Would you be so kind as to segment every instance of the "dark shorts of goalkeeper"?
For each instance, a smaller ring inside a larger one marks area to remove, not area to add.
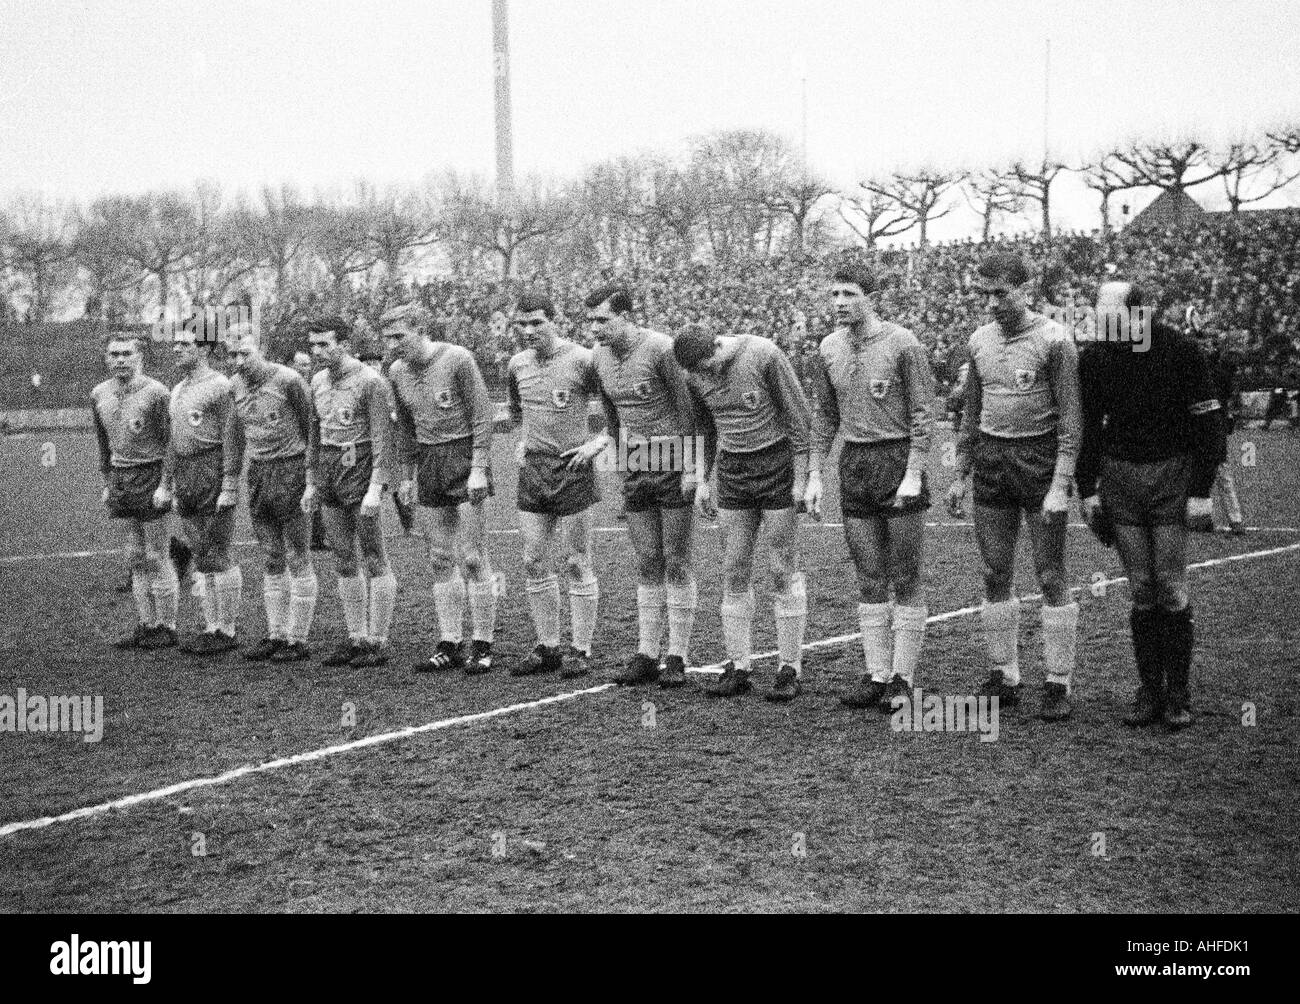
[[[1185,454],[1152,462],[1132,462],[1110,457],[1103,458],[1098,485],[1098,494],[1107,517],[1116,525],[1144,526],[1180,525],[1184,524],[1189,484],[1189,458]]]

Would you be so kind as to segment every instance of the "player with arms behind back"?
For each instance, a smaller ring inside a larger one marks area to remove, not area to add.
[[[154,494],[161,482],[170,433],[169,394],[164,384],[144,374],[141,338],[130,332],[111,332],[105,346],[105,359],[111,376],[91,390],[91,405],[104,484],[102,500],[110,516],[121,525],[130,569],[131,590],[139,619],[134,631],[116,643],[118,647],[166,648],[177,645],[178,580],[176,570],[167,556],[167,508],[155,506]]]
[[[340,317],[322,317],[307,325],[313,357],[321,366],[311,384],[312,416],[308,453],[307,484],[300,504],[306,513],[322,505],[326,535],[336,560],[338,590],[348,637],[321,661],[323,665],[382,666],[388,662],[387,640],[396,599],[397,584],[385,552],[379,512],[388,477],[387,466],[391,450],[392,424],[388,389],[380,373],[357,360],[351,353],[351,327]]]
[[[684,378],[672,355],[672,339],[664,334],[639,327],[632,321],[632,297],[624,286],[605,286],[592,291],[585,302],[596,346],[593,352],[610,443],[625,441],[629,470],[624,473],[622,488],[628,532],[637,560],[638,649],[626,665],[612,673],[613,681],[630,685],[658,681],[661,687],[680,687],[686,683],[686,659],[697,600],[697,585],[691,569],[692,518],[696,476],[703,458],[695,452],[694,415]],[[667,656],[661,673],[659,658],[666,610],[668,625]]]
[[[1060,325],[1027,308],[1029,270],[1018,254],[994,251],[977,268],[977,279],[993,320],[972,334],[965,414],[957,446],[958,477],[947,494],[948,509],[959,518],[973,471],[975,533],[985,568],[985,601],[980,615],[992,670],[980,692],[1010,706],[1019,701],[1020,675],[1018,656],[1020,600],[1012,595],[1017,544],[1023,512],[1032,547],[1035,570],[1045,599],[1041,612],[1046,678],[1040,717],[1053,722],[1069,717],[1079,606],[1069,601],[1064,555],[1070,488],[1079,447],[1080,423],[1077,350],[1070,334]]]
[[[839,430],[845,439],[838,463],[845,534],[860,584],[859,618],[866,669],[857,686],[841,700],[852,707],[891,709],[896,697],[910,701],[928,613],[922,588],[921,563],[926,511],[930,503],[926,473],[933,423],[934,377],[924,348],[910,330],[880,319],[874,311],[875,277],[865,268],[845,268],[833,275],[830,294],[838,327],[820,344],[820,366],[814,369],[814,412],[806,503],[810,513],[819,514],[822,502],[821,468]],[[891,584],[896,604],[888,602]]]

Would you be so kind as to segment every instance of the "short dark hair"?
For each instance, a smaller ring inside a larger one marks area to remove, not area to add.
[[[1064,265],[1058,262],[1049,262],[1043,268],[1039,285],[1041,295],[1046,298],[1053,288],[1070,280],[1070,272]]]
[[[831,278],[833,284],[850,284],[859,286],[864,294],[871,294],[877,290],[877,281],[873,272],[865,266],[844,265],[837,268],[833,273]]]
[[[515,306],[515,313],[530,313],[542,310],[548,320],[554,320],[555,312],[554,305],[550,297],[541,293],[527,292],[520,295]]]
[[[977,274],[982,278],[993,281],[1004,280],[1015,286],[1020,286],[1029,281],[1030,272],[1023,258],[1017,253],[1006,251],[994,251],[986,256],[977,267]]]
[[[631,294],[626,286],[619,284],[606,284],[592,291],[584,300],[584,306],[589,309],[595,308],[608,300],[612,311],[616,314],[626,314],[633,311],[633,303]]]
[[[335,315],[324,315],[311,319],[306,326],[306,331],[308,335],[315,333],[333,332],[337,341],[351,340],[352,334],[352,326],[342,317]]]
[[[683,369],[692,370],[713,353],[716,347],[713,335],[705,325],[692,323],[684,326],[673,340],[673,350],[676,361]]]

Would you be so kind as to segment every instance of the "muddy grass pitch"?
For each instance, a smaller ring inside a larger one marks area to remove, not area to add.
[[[437,640],[420,540],[395,534],[389,545],[399,587],[391,665],[370,671],[114,651],[108,644],[132,621],[130,597],[115,593],[124,565],[100,505],[89,436],[10,437],[0,447],[9,476],[0,488],[0,695],[102,695],[106,723],[100,743],[65,734],[0,732],[0,907],[2,911],[1079,911],[1293,911],[1299,908],[1296,588],[1300,575],[1300,437],[1252,430],[1235,437],[1231,456],[1257,462],[1235,468],[1252,533],[1194,537],[1191,550],[1198,643],[1193,679],[1196,726],[1178,735],[1120,725],[1135,683],[1127,629],[1128,595],[1117,558],[1080,529],[1071,530],[1069,565],[1082,605],[1075,717],[1059,726],[1035,717],[1042,671],[1036,602],[1027,602],[1021,636],[1027,701],[1001,713],[996,742],[968,734],[893,732],[887,716],[842,708],[837,697],[860,670],[855,585],[840,529],[808,522],[800,532],[810,592],[805,694],[789,705],[706,699],[695,685],[673,692],[505,673],[532,645],[514,525],[509,436],[499,437],[491,557],[510,585],[500,608],[496,669],[487,677],[415,676],[407,667]],[[957,613],[931,624],[918,681],[930,693],[970,695],[986,671],[977,632],[980,570],[970,527],[936,525],[926,540],[930,614]],[[636,646],[635,580],[628,542],[607,501],[596,510],[596,557],[602,592],[595,662],[612,667]],[[691,661],[700,666],[721,659],[717,531],[702,525],[696,548],[702,595]],[[318,553],[322,589],[312,646],[321,654],[342,635],[331,563]],[[243,638],[254,640],[263,622],[257,550],[244,546]],[[774,648],[770,593],[759,583],[755,651]],[[950,480],[936,449],[932,482],[938,499]],[[182,627],[197,624],[195,600],[182,596]],[[1037,592],[1023,555],[1017,591]],[[776,669],[770,658],[756,664],[760,686]]]

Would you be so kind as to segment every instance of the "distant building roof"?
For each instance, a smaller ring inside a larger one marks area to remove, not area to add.
[[[1129,228],[1176,228],[1194,223],[1205,214],[1205,210],[1182,189],[1164,191],[1138,214],[1134,218],[1129,224]]]

